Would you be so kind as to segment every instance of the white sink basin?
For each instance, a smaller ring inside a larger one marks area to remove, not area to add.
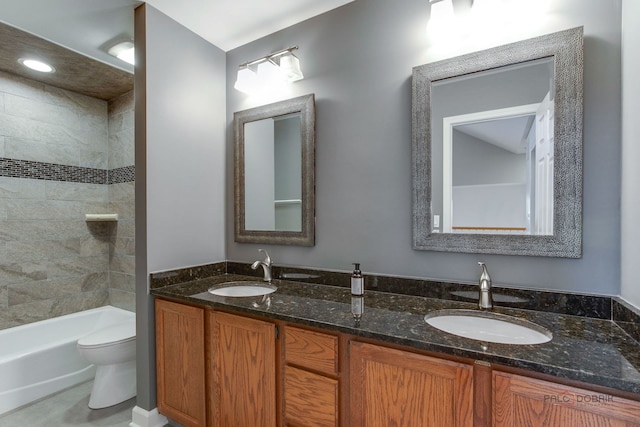
[[[267,283],[263,282],[237,281],[239,282],[228,282],[209,289],[208,292],[214,295],[229,297],[251,297],[267,295],[276,291],[276,287]]]
[[[425,315],[425,321],[432,326],[440,330],[456,335],[486,342],[521,345],[546,343],[552,339],[552,333],[541,326],[526,320],[495,313],[472,310],[441,310]]]

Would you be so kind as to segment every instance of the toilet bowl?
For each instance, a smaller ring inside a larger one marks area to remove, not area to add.
[[[96,366],[96,373],[88,406],[93,409],[109,407],[129,399],[136,395],[136,342],[135,319],[125,321],[97,330],[78,340],[77,347],[80,355],[88,362]]]

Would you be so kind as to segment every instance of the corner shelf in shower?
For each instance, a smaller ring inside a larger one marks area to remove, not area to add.
[[[116,213],[112,213],[108,214],[85,214],[85,221],[90,222],[113,222],[118,221],[118,214]]]

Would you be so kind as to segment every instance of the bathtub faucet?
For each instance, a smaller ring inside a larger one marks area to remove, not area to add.
[[[265,259],[262,261],[259,260],[254,262],[251,266],[252,269],[255,270],[260,266],[262,266],[264,273],[264,281],[270,283],[272,279],[271,275],[271,271],[272,261],[267,251],[263,249],[260,249],[257,251],[265,253]]]

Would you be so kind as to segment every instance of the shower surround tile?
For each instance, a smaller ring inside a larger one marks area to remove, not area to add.
[[[135,164],[134,163],[135,156],[134,151],[135,146],[134,141],[134,95],[132,91],[109,102],[109,169],[112,170]]]
[[[122,254],[116,253],[111,258],[109,266],[111,271],[125,273],[133,271],[135,268],[135,259],[133,256],[129,256]]]
[[[79,242],[75,239],[61,241],[51,240],[13,241],[3,244],[3,247],[6,251],[3,257],[2,263],[18,263],[37,262],[43,260],[55,260],[63,258],[77,257],[80,255]]]
[[[130,311],[135,312],[135,298],[132,298],[132,294],[135,296],[134,292],[129,292],[118,290],[119,289],[109,288],[109,304],[116,307]]]
[[[123,273],[110,270],[109,275],[109,281],[110,289],[132,293],[135,292],[135,275],[131,274]]]
[[[0,72],[0,248],[5,256],[0,262],[0,329],[109,304],[135,311],[135,232],[133,142],[134,103],[132,91],[109,103]],[[121,219],[116,223],[85,222],[85,213],[117,212]]]
[[[32,282],[8,286],[8,307],[16,305],[29,303],[42,300],[58,299],[89,292],[108,290],[109,281],[108,272],[102,273],[89,273],[85,275],[77,277],[57,278],[56,279]]]
[[[0,313],[2,313],[2,309],[6,309],[8,306],[8,286],[6,285],[0,285]],[[0,319],[1,318],[1,314],[0,315]]]
[[[4,95],[9,94],[33,98],[36,97],[45,97],[45,84],[21,77],[0,70],[0,94]]]
[[[134,146],[134,93],[132,91],[112,100],[108,104],[109,128],[109,155],[108,196],[110,212],[118,212],[119,219],[110,236],[110,262],[109,266],[111,283],[109,292],[111,305],[125,309],[135,311],[135,191]]]
[[[41,99],[34,99],[5,93],[5,107],[4,114],[41,123],[51,125],[56,128],[64,127],[66,130],[77,131],[78,138],[85,139],[90,143],[101,145],[108,136],[108,124],[104,119],[107,111],[107,107],[104,102],[97,102],[90,106],[81,106],[76,103],[69,102],[55,103],[45,102]]]
[[[91,225],[85,222],[84,218],[72,220],[42,220],[34,221],[12,220],[5,220],[0,229],[0,242],[13,241],[19,241],[42,240],[44,235],[48,240],[58,240],[64,238],[75,238],[87,236],[87,229],[91,229]]]
[[[75,276],[76,278],[83,275],[96,272],[108,272],[108,260],[104,257],[81,257],[72,257],[57,259],[49,262],[48,271],[49,277],[66,277]]]
[[[0,126],[3,136],[26,140],[39,141],[53,144],[73,146],[88,148],[89,147],[98,147],[95,138],[105,141],[106,135],[102,136],[93,132],[82,129],[67,128],[62,124],[53,125],[21,117],[18,117],[5,114],[0,114]]]
[[[128,209],[131,216],[135,211],[135,206],[131,205],[131,203],[134,199],[135,195],[135,184],[132,179],[126,182],[110,185],[109,186],[109,201],[112,206],[121,208]]]
[[[4,329],[51,318],[106,305],[108,304],[108,290],[100,290],[58,298],[36,301],[18,305],[11,306],[0,311],[0,329]]]
[[[18,138],[8,137],[5,144],[5,155],[2,157],[56,164],[91,168],[106,169],[108,162],[108,153],[104,151],[91,147],[64,145],[57,145],[49,144],[45,141],[36,141]]]
[[[0,199],[17,199],[21,198],[32,199],[44,199],[45,195],[45,182],[39,180],[27,179],[16,179],[4,176],[0,176]]]
[[[39,262],[5,263],[0,266],[0,283],[7,285],[28,282],[45,280],[48,277],[47,272],[48,261],[44,260]]]
[[[126,237],[118,236],[112,243],[113,246],[112,249],[115,253],[119,254],[122,256],[128,256],[133,257],[135,254],[135,237]]]
[[[7,218],[10,220],[61,220],[71,218],[79,218],[84,215],[84,203],[74,201],[60,200],[43,200],[18,199],[7,202]]]
[[[83,203],[92,202],[96,202],[105,204],[108,196],[108,189],[105,185],[97,184],[51,181],[50,181],[45,182],[46,196],[47,200],[58,200],[75,201]]]

